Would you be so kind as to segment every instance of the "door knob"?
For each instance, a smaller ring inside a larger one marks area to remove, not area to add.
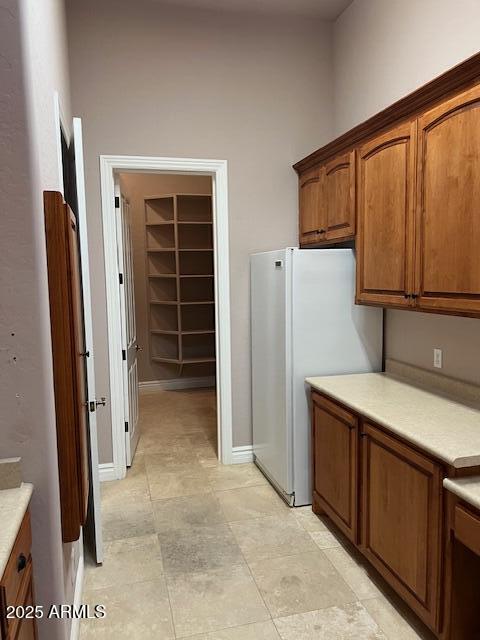
[[[102,396],[100,400],[90,401],[88,404],[90,412],[94,412],[98,406],[105,406],[107,401],[106,397]]]
[[[142,351],[143,351],[143,348],[138,345],[136,345],[135,348],[137,352]]]

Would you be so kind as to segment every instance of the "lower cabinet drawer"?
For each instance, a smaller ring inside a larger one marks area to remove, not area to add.
[[[454,527],[455,537],[463,544],[472,551],[478,555],[480,555],[480,518],[463,507],[456,504],[454,512]]]
[[[11,606],[16,607],[25,607],[33,604],[33,589],[31,547],[32,538],[29,512],[27,510],[21,525],[3,575],[0,582],[0,627],[2,640],[34,640],[36,636],[36,627],[35,620],[12,618],[7,618],[7,608]]]
[[[4,590],[6,607],[16,604],[19,591],[31,552],[31,528],[29,511],[27,511],[23,520],[13,548],[3,576],[0,584],[2,589]]]

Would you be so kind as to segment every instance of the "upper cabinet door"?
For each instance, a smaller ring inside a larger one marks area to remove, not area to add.
[[[359,157],[357,271],[357,302],[394,305],[403,307],[412,305],[413,278],[415,166],[416,122],[407,122],[374,139],[360,148]]]
[[[418,134],[418,170],[416,232],[417,238],[415,291],[418,296],[418,307],[424,309],[476,315],[480,312],[480,86],[476,86],[429,111],[419,119]]]
[[[319,167],[314,167],[301,175],[299,179],[299,196],[300,218],[300,245],[316,243],[325,238],[326,230],[326,224],[323,193],[323,170]]]
[[[325,166],[325,192],[327,212],[327,240],[352,239],[355,234],[355,150],[337,157]]]

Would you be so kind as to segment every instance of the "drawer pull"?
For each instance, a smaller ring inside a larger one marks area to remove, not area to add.
[[[27,563],[27,560],[24,554],[20,554],[17,560],[17,569],[18,573],[22,572],[26,567]]]

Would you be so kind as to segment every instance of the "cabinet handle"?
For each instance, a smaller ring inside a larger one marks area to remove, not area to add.
[[[324,229],[319,229],[317,232],[317,233],[322,234],[326,233],[326,230]]]
[[[27,560],[24,554],[20,554],[17,560],[17,572],[19,573],[23,571],[26,567],[27,563]]]

